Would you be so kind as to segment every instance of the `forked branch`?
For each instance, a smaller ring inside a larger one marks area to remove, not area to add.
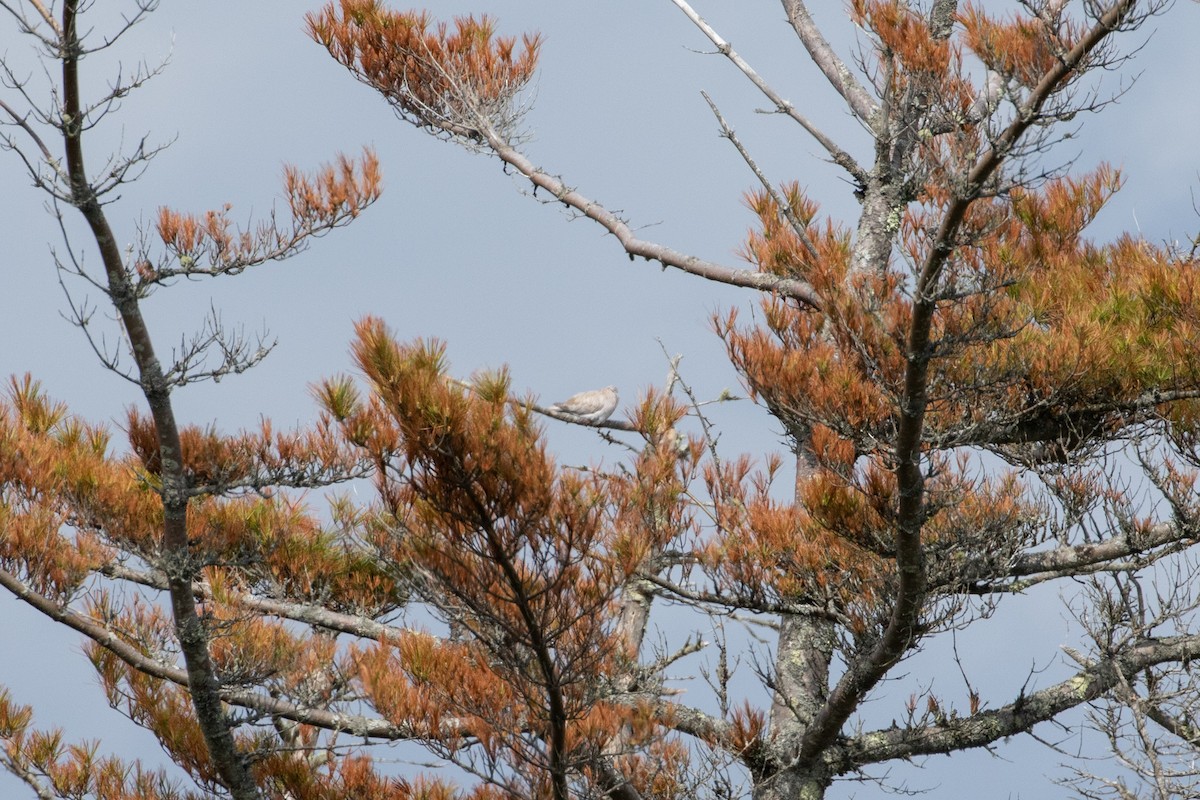
[[[987,181],[1003,165],[1023,135],[1033,126],[1043,105],[1083,67],[1089,55],[1120,27],[1133,12],[1137,0],[1120,0],[1112,5],[1064,56],[1042,76],[1014,120],[969,171],[963,194],[951,200],[917,279],[905,353],[907,363],[902,393],[898,400],[900,414],[894,455],[898,502],[895,541],[898,589],[890,618],[876,646],[859,661],[848,668],[805,733],[797,761],[803,764],[825,750],[866,695],[916,642],[926,589],[926,567],[921,535],[928,511],[925,501],[923,462],[923,435],[931,358],[931,333],[938,307],[934,289],[943,267],[956,247],[956,239],[971,204],[977,200]],[[788,11],[796,10],[800,23],[809,22],[803,2],[791,0]]]
[[[717,48],[718,52],[727,57],[772,103],[778,112],[785,114],[796,122],[824,148],[834,162],[846,170],[858,184],[866,183],[867,172],[839,145],[779,94],[732,47],[730,43],[725,40],[684,0],[672,0],[709,39]]]

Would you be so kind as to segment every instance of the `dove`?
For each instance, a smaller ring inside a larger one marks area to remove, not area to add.
[[[552,411],[572,417],[574,421],[589,424],[597,424],[605,421],[612,415],[618,405],[618,393],[616,387],[611,385],[602,389],[582,392],[574,395],[568,399],[552,405],[548,408]]]

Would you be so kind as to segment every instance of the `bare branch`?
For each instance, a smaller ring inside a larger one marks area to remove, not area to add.
[[[54,16],[41,0],[28,0],[55,35],[55,40],[61,38],[62,32]],[[0,7],[6,10],[16,18],[23,32],[38,35],[33,25],[14,7],[12,2],[0,2]],[[39,39],[48,44],[54,42],[39,35]]]
[[[802,126],[826,151],[834,162],[847,171],[856,182],[865,184],[867,173],[850,155],[806,117],[801,114],[789,101],[783,99],[712,27],[695,12],[686,0],[672,0],[688,17],[713,43],[721,54],[725,56],[773,103],[777,112],[785,114]]]
[[[707,93],[701,93],[715,115],[722,130],[722,136],[728,139],[743,158],[747,165],[759,180],[764,189],[781,211],[799,240],[813,258],[817,258],[818,254],[805,227],[791,206],[778,191],[773,184],[760,169],[743,145]]]
[[[188,671],[146,656],[98,622],[50,600],[34,591],[8,571],[0,569],[0,585],[41,613],[82,634],[139,672],[185,688],[190,687]],[[359,736],[395,741],[414,738],[414,731],[404,726],[398,726],[382,719],[298,706],[276,698],[246,690],[222,687],[219,691],[222,702],[333,731],[343,731]],[[462,729],[454,730],[454,720],[443,720],[448,738],[465,733]]]
[[[484,132],[486,140],[495,154],[526,178],[536,187],[547,191],[566,206],[597,222],[614,235],[632,260],[639,256],[702,278],[726,284],[776,293],[815,308],[821,307],[821,299],[809,284],[799,280],[782,278],[762,272],[732,268],[687,255],[664,246],[637,238],[627,223],[601,205],[569,187],[561,180],[534,166],[532,162],[490,129]]]
[[[804,0],[782,0],[790,23],[814,62],[822,71],[831,85],[846,101],[852,112],[865,124],[878,135],[882,136],[884,131],[877,129],[876,116],[879,109],[873,98],[831,47],[813,20]]]
[[[1120,560],[1135,556],[1147,555],[1159,548],[1167,546],[1167,552],[1150,555],[1150,559],[1160,558],[1174,551],[1173,545],[1189,545],[1194,543],[1198,532],[1181,530],[1176,524],[1160,523],[1142,531],[1130,531],[1099,543],[1088,542],[1076,545],[1024,553],[1016,558],[1009,571],[1014,578],[1048,576],[1063,577],[1079,573],[1090,567],[1103,566],[1109,562],[1119,562],[1112,569],[1127,570],[1134,565]],[[1138,568],[1146,563],[1137,563]]]
[[[294,621],[336,632],[351,634],[355,636],[376,641],[385,641],[390,637],[397,638],[406,633],[405,629],[379,622],[368,617],[337,612],[319,605],[298,603],[230,591],[227,587],[222,595],[227,599],[232,596],[232,605],[251,611]],[[101,566],[97,572],[108,577],[163,591],[169,589],[166,575],[158,570],[137,570],[115,561]],[[193,584],[194,595],[201,600],[212,600],[212,590],[205,581],[198,581]]]
[[[1200,634],[1141,641],[1121,652],[1100,660],[1069,678],[1045,689],[1021,696],[1004,707],[958,718],[945,720],[940,724],[911,729],[903,728],[888,729],[855,736],[848,741],[842,768],[846,770],[894,759],[943,753],[975,747],[982,747],[1010,736],[1028,732],[1038,724],[1053,719],[1065,711],[1101,697],[1141,670],[1160,663],[1194,660],[1200,656]]]

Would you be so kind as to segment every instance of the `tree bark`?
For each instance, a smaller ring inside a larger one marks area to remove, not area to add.
[[[247,765],[238,752],[222,706],[219,681],[208,651],[208,634],[198,614],[192,590],[196,569],[189,553],[187,512],[189,499],[179,431],[170,399],[170,386],[158,359],[112,229],[85,168],[82,134],[86,126],[82,108],[78,65],[83,49],[77,33],[78,0],[67,0],[62,11],[63,133],[72,202],[85,219],[98,246],[106,274],[109,295],[128,336],[141,387],[156,426],[161,465],[160,494],[163,504],[162,566],[168,578],[170,601],[176,632],[187,670],[189,694],[210,754],[225,785],[236,800],[256,800],[259,794]]]

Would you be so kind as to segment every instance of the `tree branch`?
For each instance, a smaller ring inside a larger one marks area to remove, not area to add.
[[[699,16],[685,0],[672,0],[685,14],[713,43],[721,54],[727,57],[774,105],[778,112],[785,114],[798,123],[824,148],[834,162],[843,168],[860,184],[866,182],[867,173],[850,155],[806,117],[801,114],[790,102],[782,98],[704,19]]]
[[[1147,552],[1165,545],[1192,541],[1195,533],[1182,530],[1176,525],[1168,523],[1160,523],[1140,532],[1128,532],[1099,543],[1087,543],[1048,550],[1023,553],[1017,557],[1009,572],[1012,577],[1035,575],[1041,573],[1055,573],[1064,575],[1086,567]]]
[[[879,107],[864,86],[859,82],[825,39],[812,18],[803,0],[782,0],[790,23],[814,62],[821,70],[835,90],[843,97],[854,114],[879,136],[884,132],[875,130],[875,118]]]
[[[382,642],[391,637],[396,637],[406,633],[404,629],[378,622],[368,617],[337,612],[318,605],[295,603],[237,592],[231,604],[246,610],[299,622],[328,630]],[[107,577],[165,591],[169,588],[166,575],[158,570],[136,570],[119,563],[110,563],[102,566],[97,572]],[[213,599],[211,589],[204,581],[197,581],[192,584],[195,598],[203,600]]]
[[[929,440],[931,444],[941,449],[975,445],[983,446],[1055,443],[1084,435],[1085,440],[1090,428],[1114,433],[1109,424],[1127,427],[1152,419],[1157,408],[1166,404],[1197,399],[1200,395],[1200,390],[1192,389],[1162,391],[1155,389],[1127,401],[1111,402],[1096,402],[1075,407],[1068,405],[1061,412],[1051,413],[1047,408],[1049,401],[1044,399],[1039,403],[1009,417],[978,423]]]
[[[933,290],[942,269],[956,245],[956,237],[971,204],[979,197],[985,182],[998,170],[1023,134],[1036,122],[1041,108],[1053,94],[1132,11],[1137,0],[1121,0],[1112,6],[1066,55],[1044,74],[1017,116],[967,174],[964,194],[951,201],[917,278],[905,355],[907,364],[900,402],[900,417],[894,453],[898,498],[896,517],[896,566],[898,573],[896,596],[889,620],[877,644],[865,658],[851,664],[804,735],[797,762],[808,763],[831,744],[867,692],[896,664],[916,639],[926,586],[924,553],[920,535],[925,521],[922,429],[926,407],[931,334],[938,303]],[[789,0],[787,8],[799,10],[807,20],[807,13],[801,0]]]
[[[1100,660],[1065,680],[1047,688],[1017,699],[1000,709],[983,711],[967,717],[947,720],[937,725],[876,731],[851,738],[847,743],[841,762],[836,768],[840,774],[868,764],[985,746],[1004,738],[1030,731],[1035,725],[1052,719],[1066,710],[1097,699],[1120,686],[1123,681],[1148,667],[1167,662],[1185,662],[1200,657],[1200,634],[1140,641],[1123,652]]]
[[[82,634],[138,672],[189,689],[189,672],[145,655],[135,647],[122,640],[110,629],[90,618],[55,602],[36,592],[10,572],[0,569],[0,586],[41,613]],[[303,707],[260,693],[241,689],[221,688],[219,698],[222,702],[332,731],[344,731],[359,736],[389,740],[407,740],[417,738],[415,731],[407,726],[396,725],[383,719]],[[468,732],[453,720],[442,720],[446,739],[468,736]]]
[[[721,135],[730,141],[783,215],[799,240],[813,259],[818,259],[819,255],[804,225],[792,207],[785,199],[762,171],[741,142],[716,105],[706,92],[701,92],[717,119],[722,131]]]
[[[631,259],[639,256],[702,278],[726,284],[776,293],[796,300],[818,310],[823,302],[817,292],[807,282],[783,278],[757,271],[731,268],[688,255],[658,244],[637,238],[628,224],[599,204],[569,187],[561,180],[534,166],[533,163],[489,126],[482,132],[488,144],[500,159],[515,169],[536,187],[544,189],[565,205],[596,221],[616,237]]]

